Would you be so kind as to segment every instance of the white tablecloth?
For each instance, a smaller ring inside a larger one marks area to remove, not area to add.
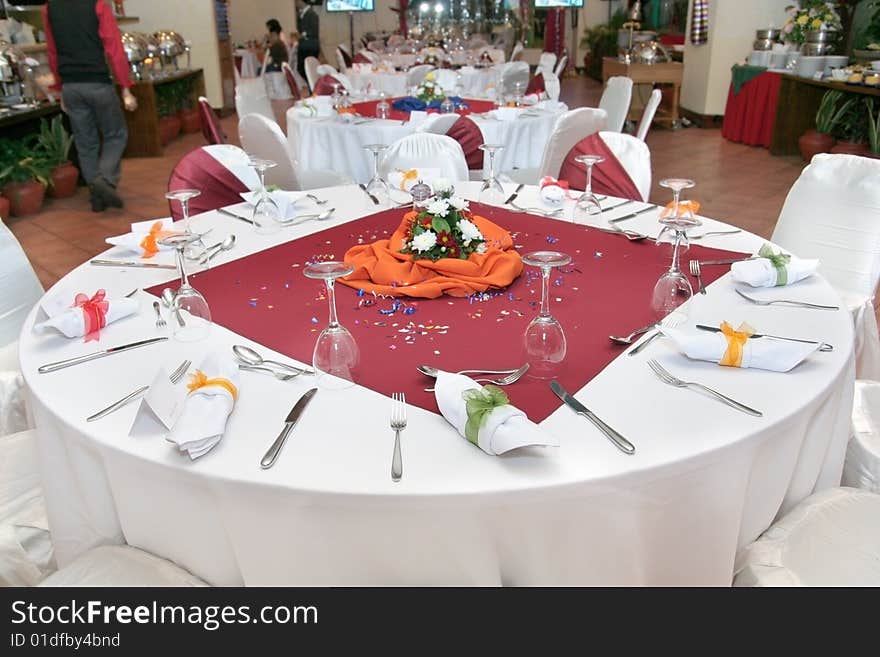
[[[403,439],[404,479],[394,484],[389,476],[393,436],[387,425],[389,399],[363,388],[317,393],[272,470],[261,470],[259,460],[277,434],[291,405],[314,382],[304,379],[286,383],[261,375],[243,373],[241,395],[222,442],[208,455],[193,463],[165,441],[128,438],[135,405],[88,424],[85,416],[152,378],[159,362],[199,361],[206,351],[249,341],[217,326],[207,341],[190,346],[171,341],[48,374],[37,374],[38,365],[94,350],[78,340],[33,335],[29,317],[21,337],[21,366],[32,397],[42,459],[45,494],[58,563],[62,566],[95,544],[127,542],[173,560],[209,582],[220,585],[508,584],[513,585],[729,585],[736,552],[808,494],[838,484],[848,432],[853,383],[852,322],[848,313],[750,305],[735,295],[728,275],[693,300],[692,321],[747,320],[768,333],[815,336],[836,345],[833,353],[816,354],[790,374],[730,369],[686,360],[661,340],[636,357],[619,357],[576,396],[638,447],[633,457],[619,452],[593,426],[563,406],[541,424],[560,440],[560,448],[521,450],[503,457],[489,456],[467,443],[439,416],[411,406]],[[217,257],[218,264],[374,211],[359,189],[316,190],[336,206],[335,220],[290,228],[273,237],[256,236],[237,220],[212,212],[194,219],[195,230],[212,224],[215,235],[237,234],[236,248]],[[138,269],[110,270],[85,264],[60,283],[87,290],[111,284],[123,291],[168,280],[172,273]],[[653,356],[682,376],[704,382],[764,411],[763,419],[744,415],[700,395],[663,385],[645,364]],[[104,346],[156,335],[147,295],[141,315],[107,327]],[[830,286],[817,276],[784,292],[821,303],[838,301]],[[704,240],[723,249],[756,250],[763,240],[741,234]],[[658,230],[650,212],[627,223],[633,230]],[[521,199],[526,206],[537,202],[537,190],[528,187]],[[474,198],[478,185],[459,182],[458,188]],[[341,322],[351,321],[350,311],[342,308]]]
[[[384,92],[390,97],[408,96],[407,73],[394,71],[384,72],[366,72],[352,68],[345,71],[356,91],[366,95],[377,96],[380,92]],[[492,67],[483,69],[465,69],[461,71],[462,94],[469,97],[485,97],[490,89],[497,84],[499,67]]]
[[[372,155],[363,149],[365,145],[379,143],[390,144],[414,131],[414,125],[396,120],[376,120],[358,124],[346,122],[337,117],[325,118],[304,118],[292,108],[287,113],[288,142],[295,159],[307,170],[336,170],[347,174],[359,182],[367,183],[372,175]],[[538,115],[505,121],[483,118],[475,114],[470,115],[483,134],[485,143],[503,144],[504,148],[496,157],[496,173],[519,168],[537,168],[540,164],[544,149],[557,119],[565,107],[558,110],[542,112]]]

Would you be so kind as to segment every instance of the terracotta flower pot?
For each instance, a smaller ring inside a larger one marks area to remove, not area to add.
[[[11,214],[14,216],[23,216],[37,213],[41,209],[45,194],[45,187],[37,181],[33,180],[21,183],[7,183],[2,190],[3,196],[9,199],[11,207]]]
[[[810,162],[815,154],[830,152],[835,143],[834,137],[829,134],[819,132],[814,129],[808,129],[798,140],[798,144],[802,157],[806,162]]]
[[[178,116],[181,122],[181,131],[185,134],[189,134],[196,133],[201,131],[201,121],[199,111],[194,108],[180,110]]]
[[[7,220],[10,216],[10,201],[6,197],[0,196],[0,220]]]
[[[79,172],[77,168],[68,161],[54,169],[51,173],[49,191],[51,196],[55,198],[67,198],[75,194],[79,177]]]
[[[160,144],[164,146],[171,142],[179,133],[181,128],[181,120],[176,116],[167,116],[159,119]]]
[[[861,142],[853,142],[840,140],[830,151],[831,153],[838,154],[849,154],[870,157],[871,153],[869,146],[865,143]]]

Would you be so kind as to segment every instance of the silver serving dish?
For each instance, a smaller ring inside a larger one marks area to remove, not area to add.
[[[831,30],[806,30],[804,33],[805,39],[805,43],[829,43],[837,41],[839,37],[839,32]]]
[[[146,58],[150,56],[147,42],[141,34],[134,32],[126,32],[121,35],[122,46],[129,64],[137,64],[143,62]]]
[[[177,57],[187,52],[187,47],[185,41],[182,36],[172,30],[165,30],[154,33],[154,36],[157,41],[159,50],[159,56],[164,67],[170,67],[179,68],[177,62]]]
[[[0,41],[0,82],[15,82],[21,80],[20,69],[21,65],[25,62],[26,56],[18,47],[5,41]]]
[[[801,48],[801,53],[806,56],[823,56],[833,54],[835,51],[835,44],[831,43],[825,43],[805,42]]]
[[[774,28],[767,29],[762,29],[756,30],[756,40],[767,40],[776,41],[780,38],[781,34],[781,30]]]
[[[767,51],[772,50],[774,44],[778,42],[772,39],[758,39],[753,42],[753,50],[762,51]]]

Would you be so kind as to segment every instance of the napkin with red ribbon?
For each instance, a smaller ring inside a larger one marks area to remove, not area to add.
[[[79,293],[75,295],[72,305],[62,312],[46,320],[35,325],[34,330],[39,333],[44,333],[54,329],[60,332],[69,338],[85,336],[86,342],[99,340],[100,331],[108,324],[138,312],[139,303],[136,299],[124,298],[111,300],[107,298],[105,289],[100,289],[90,297],[84,293]]]
[[[565,180],[558,180],[550,176],[544,176],[540,182],[540,197],[542,201],[548,205],[557,207],[562,205],[569,192],[569,183]]]
[[[138,254],[145,259],[151,258],[161,251],[173,249],[158,242],[163,238],[181,233],[172,229],[173,223],[171,217],[152,221],[139,222],[132,224],[132,231],[128,234],[107,238],[106,243],[121,247]]]

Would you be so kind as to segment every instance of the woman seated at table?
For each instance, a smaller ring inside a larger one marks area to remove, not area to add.
[[[288,45],[284,42],[283,31],[281,26],[278,20],[273,18],[267,21],[266,25],[268,32],[270,61],[266,65],[265,72],[280,72],[282,63],[289,61],[289,56]]]

